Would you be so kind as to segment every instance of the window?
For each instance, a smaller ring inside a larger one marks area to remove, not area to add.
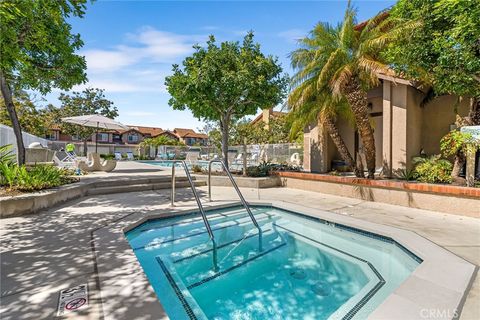
[[[72,135],[71,138],[71,140],[76,141],[77,141],[81,140],[79,136],[77,135]]]
[[[132,142],[133,143],[138,142],[138,135],[134,134],[129,134],[127,138],[128,142]]]
[[[45,138],[48,140],[56,140],[56,136],[54,132],[48,132],[47,134],[46,132]]]
[[[98,133],[97,138],[98,141],[104,142],[108,142],[109,138],[108,140],[108,133]]]

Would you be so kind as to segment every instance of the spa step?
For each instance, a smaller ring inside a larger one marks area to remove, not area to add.
[[[261,229],[264,230],[262,238],[262,251],[259,247],[259,239],[258,235],[252,236],[219,246],[217,250],[218,271],[213,271],[213,250],[206,251],[205,253],[194,254],[189,258],[185,258],[173,261],[176,271],[183,280],[185,284],[188,288],[197,286],[211,279],[215,278],[250,262],[286,244],[278,232],[266,225]]]
[[[189,252],[200,252],[206,250],[212,245],[202,221],[196,221],[189,225],[173,226],[173,230],[168,226],[154,226],[147,228],[141,232],[142,233],[130,242],[135,251],[146,247],[149,250],[160,250],[165,251],[165,247],[170,247],[170,249],[178,253],[177,258],[183,257],[183,250],[189,249]],[[210,224],[215,236],[218,245],[243,237],[246,232],[258,233],[246,213],[236,215],[224,217],[221,219],[209,219]],[[257,221],[261,226],[272,221],[270,217],[264,214],[255,214]]]
[[[133,192],[154,190],[163,189],[171,189],[171,182],[163,182],[161,183],[147,183],[141,184],[121,185],[100,187],[89,189],[87,193],[89,195],[94,195],[107,194],[120,193]],[[176,188],[185,188],[190,187],[189,181],[176,181]],[[201,181],[194,181],[194,185],[197,187],[206,185],[206,183]]]

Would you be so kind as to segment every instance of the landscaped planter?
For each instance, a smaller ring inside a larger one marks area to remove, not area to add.
[[[440,185],[412,182],[408,182],[388,180],[372,180],[359,178],[300,172],[278,172],[277,174],[281,180],[282,186],[293,188],[367,200],[443,212],[480,218],[480,188],[463,187],[447,185]]]

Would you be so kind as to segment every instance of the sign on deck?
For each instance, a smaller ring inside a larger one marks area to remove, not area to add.
[[[61,316],[67,313],[78,310],[86,308],[88,305],[88,289],[87,284],[83,284],[72,288],[65,289],[60,292],[58,308],[57,312],[57,316]]]

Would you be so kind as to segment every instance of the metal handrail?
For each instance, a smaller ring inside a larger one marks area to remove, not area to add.
[[[213,201],[211,199],[211,168],[213,163],[220,163],[230,180],[240,199],[242,204],[245,208],[253,223],[258,230],[260,237],[262,233],[262,231],[257,222],[251,210],[243,196],[231,173],[230,172],[227,168],[225,164],[222,160],[216,159],[218,160],[211,160],[209,161],[208,172],[208,189],[209,201]]]
[[[210,225],[207,218],[196,189],[186,163],[184,160],[169,160],[172,164],[172,177],[171,200],[171,205],[174,206],[175,198],[175,163],[180,163],[182,164],[189,182],[196,201],[206,228],[213,245],[213,257],[214,269],[216,270],[218,269],[217,260],[217,248],[213,233]]]

